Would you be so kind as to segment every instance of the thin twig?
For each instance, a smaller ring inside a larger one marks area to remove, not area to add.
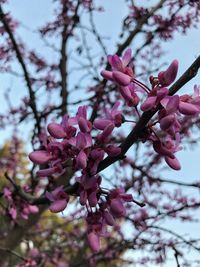
[[[36,126],[38,130],[38,133],[40,133],[41,129],[40,123],[40,119],[38,113],[36,102],[35,93],[32,87],[31,80],[26,66],[22,55],[19,47],[12,31],[10,28],[8,21],[7,23],[6,15],[3,11],[3,10],[0,4],[0,20],[1,20],[6,31],[11,41],[19,63],[20,64],[23,71],[24,76],[28,90],[30,99],[29,103],[34,115],[36,123]]]

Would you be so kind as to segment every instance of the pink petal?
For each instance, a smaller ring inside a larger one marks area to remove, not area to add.
[[[67,135],[66,134],[63,128],[60,124],[54,123],[50,123],[47,128],[48,130],[48,131],[52,137],[59,139],[63,138]]]
[[[180,162],[179,162],[177,158],[175,156],[173,159],[169,157],[165,157],[165,160],[168,165],[173,169],[176,170],[180,170],[181,168]]]
[[[128,194],[124,193],[119,195],[121,196],[120,197],[126,202],[132,202],[133,201],[133,197],[132,194]]]
[[[117,156],[121,153],[121,149],[122,148],[118,147],[112,145],[108,145],[110,146],[106,147],[106,152],[109,156],[113,157]]]
[[[50,211],[54,213],[60,212],[64,210],[65,209],[67,205],[67,201],[64,199],[60,200],[57,200],[52,203],[49,207]]]
[[[156,107],[156,103],[157,97],[155,96],[151,96],[147,98],[141,106],[142,107],[140,107],[142,111],[147,111],[155,107]]]
[[[170,96],[168,97],[168,101],[165,109],[166,109],[168,113],[175,112],[177,111],[179,104],[179,96],[177,95],[173,96]]]
[[[35,214],[33,213],[38,213],[39,210],[37,206],[33,205],[29,205],[28,208],[31,214],[32,213]]]
[[[88,243],[90,247],[94,252],[98,252],[100,249],[100,240],[98,235],[93,232],[91,232],[87,234]]]
[[[38,151],[31,152],[29,155],[29,159],[36,164],[44,164],[48,162],[52,157],[48,152],[42,150],[38,150]]]
[[[95,119],[94,124],[93,124],[95,128],[102,130],[106,129],[105,128],[111,121],[107,119]]]
[[[115,221],[113,217],[110,212],[106,211],[105,210],[103,216],[104,214],[104,218],[107,224],[111,226],[115,225]]]
[[[84,149],[86,146],[86,141],[85,134],[81,132],[79,132],[76,137],[76,147],[79,149]]]
[[[91,122],[88,121],[82,117],[81,116],[78,120],[78,124],[80,129],[83,133],[89,132],[90,131],[92,127]]]
[[[193,104],[181,101],[180,100],[179,106],[179,110],[182,114],[187,115],[195,115],[199,113],[199,109],[194,105]]]
[[[76,169],[82,169],[86,168],[87,164],[87,156],[83,150],[81,150],[76,158]]]
[[[55,198],[53,194],[47,191],[45,194],[46,198],[51,201],[53,201],[51,202],[55,201]]]
[[[158,78],[161,84],[165,86],[167,86],[171,84],[175,79],[177,75],[178,69],[178,61],[176,60],[174,60],[170,65],[166,71],[163,71],[158,74]]]
[[[111,136],[110,136],[115,126],[113,125],[115,124],[110,123],[103,131],[98,137],[98,139],[101,143],[105,143],[109,140]]]
[[[114,80],[120,85],[123,86],[128,86],[126,85],[130,84],[132,78],[128,75],[124,74],[123,72],[117,71],[113,71],[113,75],[112,75]]]
[[[100,73],[102,77],[106,78],[105,79],[113,81],[112,72],[110,71],[102,70],[104,71],[100,71],[102,72]]]
[[[161,88],[157,91],[157,98],[160,100],[166,96],[167,94],[168,96],[169,90],[165,87]]]
[[[92,150],[90,154],[90,156],[93,160],[97,161],[95,160],[102,160],[104,156],[104,151],[102,149],[98,148],[93,150]]]
[[[78,109],[77,115],[80,117],[83,117],[85,120],[87,117],[87,107],[85,106],[80,106]]]
[[[120,92],[123,98],[127,101],[132,101],[132,95],[130,90],[128,86],[124,87],[120,87]]]
[[[12,207],[9,211],[9,213],[11,216],[13,220],[15,220],[17,216],[17,212],[16,208]]]
[[[122,71],[123,68],[121,59],[116,55],[113,55],[111,59],[111,65],[114,70]]]
[[[40,169],[42,170],[37,171],[37,175],[40,177],[45,177],[55,174],[57,172],[57,168],[55,167],[51,167],[53,168],[44,169]]]
[[[159,154],[170,157],[170,158],[174,158],[174,156],[172,152],[168,149],[159,141],[154,141],[153,143],[153,147],[155,151]]]
[[[124,67],[126,67],[129,63],[131,59],[131,56],[132,52],[131,48],[128,48],[125,52],[122,58],[122,62]]]
[[[169,115],[167,116],[166,116],[160,120],[160,126],[162,130],[166,130],[171,127],[171,126],[175,121],[175,119],[174,115]]]
[[[81,205],[85,205],[87,201],[87,192],[86,191],[82,191],[80,194],[80,199],[79,200]]]
[[[111,199],[110,206],[110,210],[113,216],[114,215],[116,217],[120,217],[125,216],[126,212],[126,211],[121,200],[116,198],[117,199]]]
[[[98,201],[97,198],[96,192],[91,192],[93,193],[89,194],[88,199],[89,204],[91,207],[95,207],[96,206]]]
[[[178,69],[178,61],[176,60],[174,60],[170,65],[166,71],[165,71],[164,75],[165,83],[166,85],[170,85],[175,79],[177,75]]]

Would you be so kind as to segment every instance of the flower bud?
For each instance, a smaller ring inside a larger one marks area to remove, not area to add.
[[[114,80],[121,86],[126,86],[131,82],[131,78],[130,76],[119,71],[113,71],[113,74],[112,75]]]
[[[94,252],[98,252],[100,249],[100,241],[99,237],[96,233],[92,232],[91,232],[87,234],[88,243],[90,247]]]
[[[47,128],[48,130],[48,131],[52,137],[59,139],[63,138],[67,135],[66,134],[63,128],[60,124],[54,123],[50,123]]]
[[[41,165],[42,164],[44,164],[48,162],[52,157],[47,151],[41,150],[37,150],[39,151],[34,151],[29,154],[29,158],[33,163]]]

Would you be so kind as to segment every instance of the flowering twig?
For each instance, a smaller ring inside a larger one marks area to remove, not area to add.
[[[145,129],[146,126],[152,117],[156,114],[160,107],[158,107],[154,110],[151,110],[143,113],[140,119],[121,145],[121,152],[118,156],[114,157],[108,157],[103,160],[99,165],[97,172],[99,172],[103,170],[115,162],[121,159],[123,159],[126,153],[133,144],[141,137],[141,133],[144,133]],[[169,89],[170,95],[173,95],[180,89],[188,82],[193,78],[195,77],[200,67],[200,55],[184,73]]]

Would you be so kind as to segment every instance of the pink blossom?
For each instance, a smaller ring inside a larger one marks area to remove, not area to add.
[[[87,235],[88,243],[90,247],[94,252],[98,252],[100,249],[100,240],[98,235],[94,232],[89,232]]]
[[[200,113],[200,89],[196,86],[195,85],[194,91],[194,95],[192,96],[186,94],[181,96],[180,95],[179,110],[180,112],[185,115],[196,115]]]
[[[40,150],[32,152],[29,155],[30,160],[34,163],[37,164],[41,164],[39,165],[47,163],[52,157],[51,154],[46,151]]]
[[[143,111],[147,111],[153,108],[156,108],[157,106],[163,98],[165,98],[168,94],[168,89],[165,87],[159,88],[161,87],[155,87],[148,95],[147,99],[145,100],[141,106],[141,110]]]
[[[54,213],[60,212],[64,210],[65,209],[67,205],[69,200],[69,196],[68,196],[63,189],[63,186],[59,186],[50,193],[51,192],[46,192],[46,196],[52,203],[49,207],[50,211]]]
[[[118,100],[114,105],[111,110],[107,109],[105,109],[105,118],[95,119],[94,124],[94,125],[97,129],[104,130],[107,125],[111,123],[113,123],[116,127],[120,127],[122,123],[123,119],[122,115],[122,111],[119,111],[118,108],[120,104],[120,103]]]
[[[56,138],[61,139],[67,136],[66,135],[66,134],[62,126],[62,125],[55,123],[50,123],[47,128],[48,128],[48,131],[52,137]]]
[[[115,81],[118,85],[123,86],[127,86],[132,80],[134,75],[132,69],[127,65],[130,63],[131,57],[131,50],[130,48],[126,50],[121,60],[117,55],[109,55],[108,58],[109,64],[111,65],[112,69],[112,71],[103,70],[101,73],[102,76],[106,79],[113,81]]]

